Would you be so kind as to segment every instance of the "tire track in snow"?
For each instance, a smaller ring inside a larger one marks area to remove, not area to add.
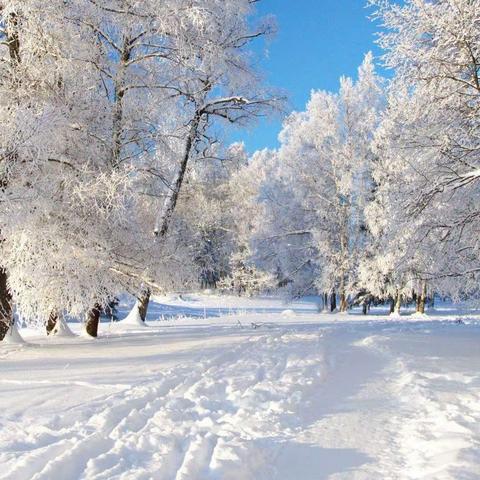
[[[325,364],[321,347],[321,333],[292,333],[272,330],[269,334],[250,337],[234,348],[211,357],[201,357],[196,361],[174,367],[129,390],[113,394],[74,409],[68,418],[54,418],[45,424],[41,434],[36,425],[17,425],[17,438],[31,437],[23,450],[8,445],[0,458],[4,466],[0,479],[21,479],[43,480],[57,478],[100,480],[119,478],[178,480],[273,478],[273,471],[267,464],[273,447],[262,447],[262,441],[267,438],[286,439],[300,426],[298,415],[303,399],[323,380]],[[39,449],[36,443],[42,435],[43,441]]]

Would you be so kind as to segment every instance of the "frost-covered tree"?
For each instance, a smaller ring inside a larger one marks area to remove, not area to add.
[[[240,187],[235,179],[239,171],[247,164],[248,157],[242,142],[230,145],[225,152],[219,151],[214,144],[207,155],[192,162],[187,172],[188,180],[179,199],[177,210],[177,214],[189,224],[191,231],[190,243],[195,251],[195,262],[199,269],[200,287],[205,288],[216,288],[219,281],[230,274],[230,257],[238,249],[239,239],[239,230],[242,222],[239,216],[239,210],[245,206],[238,203],[237,193]]]
[[[157,236],[157,256],[162,258],[167,236],[190,161],[203,157],[212,142],[211,132],[215,119],[235,123],[243,123],[270,108],[273,98],[260,90],[257,78],[251,67],[247,48],[251,41],[270,32],[273,26],[268,19],[254,26],[251,20],[253,2],[242,0],[193,2],[182,0],[161,1],[152,0],[138,4],[125,1],[112,10],[110,2],[91,2],[79,16],[78,21],[88,26],[98,37],[101,62],[96,61],[112,110],[112,133],[111,138],[112,166],[133,161],[141,164],[143,174],[151,177],[142,188],[152,198],[151,207],[159,212],[151,229]],[[151,289],[144,284],[139,300],[140,317],[145,318]],[[145,270],[155,278],[150,262],[145,262]],[[163,198],[160,204],[154,199]]]
[[[478,253],[478,224],[480,149],[480,83],[480,3],[475,0],[410,0],[401,4],[385,1],[371,1],[386,29],[380,36],[380,44],[386,50],[385,63],[396,71],[389,95],[389,107],[378,136],[379,167],[375,175],[379,185],[376,204],[385,213],[381,217],[378,211],[371,216],[372,225],[382,237],[380,254],[375,261],[380,268],[370,270],[380,272],[388,279],[389,288],[405,294],[413,289],[423,297],[426,287],[456,296],[477,291]]]
[[[255,70],[252,68],[248,48],[252,41],[268,34],[272,31],[272,21],[268,19],[253,27],[250,20],[254,3],[250,0],[232,0],[224,2],[200,2],[194,9],[197,29],[191,32],[193,51],[184,64],[183,77],[172,86],[172,90],[183,102],[183,107],[189,114],[188,129],[184,137],[183,151],[168,193],[160,210],[155,227],[155,234],[161,238],[168,232],[169,222],[175,208],[189,162],[194,153],[208,147],[211,137],[212,124],[219,120],[231,124],[244,124],[271,109],[276,103],[276,98],[261,88]]]
[[[286,269],[279,264],[275,267],[287,282],[302,270],[314,275],[314,284],[321,291],[340,295],[340,311],[347,310],[347,296],[358,293],[357,270],[359,260],[366,250],[369,237],[364,218],[364,211],[373,189],[371,171],[375,156],[372,150],[373,135],[378,124],[383,104],[382,80],[375,73],[372,56],[368,54],[359,70],[358,81],[342,77],[339,93],[313,92],[305,112],[292,114],[287,120],[280,136],[281,148],[273,154],[274,174],[267,175],[264,196],[269,220],[264,237],[281,248],[281,256],[286,255],[296,261]]]
[[[132,2],[126,0],[85,2],[77,1],[45,3],[37,0],[19,1],[2,1],[3,68],[2,83],[2,204],[2,266],[0,282],[4,325],[11,323],[11,293],[21,316],[43,322],[63,310],[73,315],[87,312],[87,330],[95,336],[100,308],[116,291],[142,289],[141,315],[144,319],[151,287],[159,290],[189,281],[194,270],[183,219],[172,216],[190,159],[203,157],[212,142],[213,119],[236,123],[251,119],[271,105],[271,97],[261,92],[255,75],[249,65],[248,43],[271,30],[270,21],[251,27],[252,2],[244,0],[193,2],[184,0]],[[151,233],[155,229],[161,240],[156,242]]]
[[[115,240],[115,232],[130,221],[125,212],[132,202],[128,168],[113,172],[102,167],[108,151],[95,133],[103,130],[106,107],[96,83],[96,69],[86,67],[82,59],[90,58],[95,48],[95,40],[69,19],[70,4],[59,2],[47,6],[34,0],[26,2],[4,2],[2,13],[7,32],[3,53],[11,58],[8,28],[15,28],[18,57],[14,63],[1,62],[7,70],[2,77],[2,117],[4,125],[1,141],[5,182],[1,201],[2,229],[2,265],[9,274],[8,285],[15,301],[18,313],[30,319],[45,321],[54,310],[65,309],[74,315],[85,310],[87,303],[101,303],[115,283],[110,271],[120,242]]]
[[[319,272],[318,266],[315,261],[317,251],[313,243],[310,228],[315,221],[312,213],[304,208],[302,196],[295,193],[296,183],[294,170],[279,160],[279,152],[266,149],[253,154],[247,169],[242,173],[245,183],[254,194],[250,193],[250,201],[247,197],[250,214],[246,221],[251,225],[248,233],[252,247],[252,256],[255,263],[260,269],[270,272],[275,280],[273,285],[286,291],[292,297],[299,296],[313,291]]]

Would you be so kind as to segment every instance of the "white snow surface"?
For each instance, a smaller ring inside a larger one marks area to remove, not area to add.
[[[0,344],[0,480],[108,479],[213,480],[424,479],[479,479],[480,472],[480,313],[442,307],[425,318],[390,318],[383,309],[365,317],[356,312],[346,315],[317,313],[318,305],[308,299],[288,305],[274,298],[248,299],[191,294],[154,299],[145,326],[132,322],[101,323],[99,339],[72,337],[47,337],[38,331],[20,329],[27,343]],[[122,304],[121,318],[126,316],[131,305]],[[79,323],[68,323],[77,335],[81,331]]]
[[[140,327],[144,327],[146,326],[144,322],[142,321],[139,310],[138,301],[136,301],[132,307],[130,311],[126,317],[120,321],[121,324],[125,326],[129,325],[132,326]]]

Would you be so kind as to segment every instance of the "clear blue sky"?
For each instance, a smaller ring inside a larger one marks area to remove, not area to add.
[[[365,53],[372,50],[377,57],[381,53],[374,43],[377,26],[366,17],[372,13],[371,9],[365,8],[366,0],[262,0],[258,5],[259,14],[272,14],[276,16],[278,24],[278,32],[275,38],[265,46],[259,43],[255,46],[263,56],[260,66],[269,84],[286,91],[289,97],[290,110],[303,110],[312,89],[337,90],[339,77],[343,75],[355,76],[357,68],[362,61]],[[249,152],[266,147],[272,148],[278,146],[277,137],[281,127],[281,119],[261,123],[250,130],[235,132],[234,139],[244,141]],[[265,47],[268,53],[265,57]]]

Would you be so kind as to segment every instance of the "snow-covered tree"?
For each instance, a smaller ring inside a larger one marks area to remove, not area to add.
[[[260,268],[271,273],[275,279],[275,286],[283,289],[292,297],[304,295],[315,290],[315,284],[319,274],[319,269],[315,260],[317,251],[312,240],[311,227],[315,221],[312,213],[304,208],[302,195],[296,189],[301,187],[296,182],[295,165],[286,164],[279,159],[279,152],[265,149],[254,154],[247,169],[243,172],[244,181],[255,192],[255,196],[251,196],[249,222],[251,226],[249,232],[254,262]]]
[[[127,1],[53,2],[46,7],[40,0],[2,1],[2,69],[2,166],[2,266],[0,282],[3,325],[11,323],[11,293],[21,316],[43,322],[63,310],[74,315],[87,311],[87,329],[95,336],[100,308],[117,290],[143,290],[141,309],[144,318],[151,288],[172,288],[177,282],[188,283],[195,271],[191,245],[186,244],[185,221],[173,215],[190,159],[203,157],[213,142],[213,119],[242,124],[272,106],[272,96],[263,92],[249,63],[248,43],[272,30],[270,21],[251,27],[252,2],[244,0],[193,2],[184,0],[133,2]],[[155,230],[161,239],[155,242],[151,231]]]
[[[357,271],[359,259],[365,252],[369,234],[365,224],[364,211],[373,189],[371,171],[375,156],[372,150],[373,135],[378,124],[383,104],[382,80],[375,73],[372,55],[368,54],[359,70],[358,81],[342,78],[339,93],[313,92],[305,112],[292,114],[287,120],[280,136],[281,148],[273,154],[275,174],[266,175],[265,204],[271,213],[266,215],[271,221],[263,237],[273,240],[282,250],[281,256],[295,257],[295,264],[286,268],[280,264],[275,267],[287,281],[293,280],[292,276],[306,270],[314,277],[314,284],[320,291],[331,293],[338,292],[340,296],[340,310],[345,311],[347,307],[347,296],[358,294]]]
[[[382,284],[381,277],[388,278],[389,289],[407,295],[412,289],[424,296],[426,285],[431,289],[457,296],[477,290],[478,254],[478,224],[480,149],[480,83],[480,3],[475,0],[443,0],[432,2],[424,0],[410,0],[401,4],[385,1],[371,1],[386,29],[380,36],[380,44],[386,51],[385,64],[395,70],[395,77],[390,87],[389,106],[377,138],[379,162],[375,176],[378,184],[376,203],[372,208],[371,224],[381,238],[375,262],[379,268],[367,269],[366,276],[372,280],[374,271],[381,272],[376,281]]]
[[[54,2],[46,8],[43,2],[4,2],[2,12],[5,28],[15,28],[17,51],[15,62],[2,62],[8,70],[2,77],[2,117],[4,124],[1,141],[5,170],[5,187],[2,192],[2,265],[9,274],[8,285],[20,315],[43,323],[56,310],[63,309],[75,315],[86,310],[87,304],[102,303],[116,283],[111,273],[119,243],[115,238],[115,232],[131,222],[126,212],[132,203],[131,179],[128,167],[114,172],[103,167],[108,150],[95,134],[104,130],[106,105],[96,84],[96,70],[83,61],[94,53],[96,46],[93,37],[69,20],[70,4]],[[5,55],[12,59],[8,40],[3,46]]]

